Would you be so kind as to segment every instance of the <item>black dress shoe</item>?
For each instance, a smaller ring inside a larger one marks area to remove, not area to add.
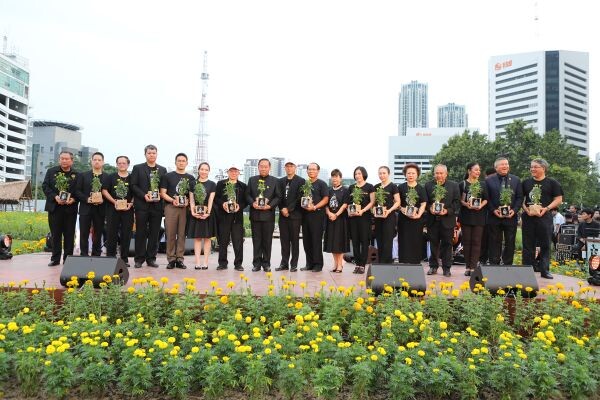
[[[175,261],[172,261],[167,264],[166,269],[174,269],[175,267]]]
[[[545,273],[547,274],[543,274],[542,273],[541,278],[548,279],[553,279],[553,276],[549,273]]]
[[[269,267],[263,267],[264,272],[271,272],[271,268]]]
[[[275,268],[275,271],[279,271],[288,270],[288,267],[283,265],[278,266],[280,267]]]
[[[451,273],[449,269],[444,269],[443,272],[443,276],[448,277],[452,276],[451,275]]]
[[[290,268],[290,272],[297,272],[297,267],[294,266]]]
[[[176,261],[175,263],[175,267],[179,269],[187,269],[187,266],[181,261]]]
[[[259,266],[255,266],[252,268],[252,272],[257,272],[261,270],[261,267]]]
[[[228,268],[229,267],[222,265],[218,265],[220,266],[217,266],[216,270],[224,270]]]
[[[431,267],[430,268],[427,272],[427,275],[432,275],[437,274],[437,268]]]
[[[313,274],[314,273],[323,271],[322,270],[322,267],[320,268],[316,268],[312,269]]]
[[[59,265],[61,263],[58,261],[50,261],[52,262],[48,263],[49,268],[50,267]]]
[[[160,266],[153,260],[149,261],[147,261],[147,266],[154,268],[158,268]]]
[[[300,271],[312,271],[313,269],[312,267],[306,266],[301,268],[300,267]]]
[[[466,269],[464,273],[465,276],[471,276],[471,271],[470,269]]]
[[[244,266],[243,268],[240,264],[240,266],[236,266],[235,265],[234,270],[239,271],[244,271]],[[225,268],[227,268],[226,266]]]
[[[134,268],[142,268],[142,263],[139,262],[135,262],[134,264]]]

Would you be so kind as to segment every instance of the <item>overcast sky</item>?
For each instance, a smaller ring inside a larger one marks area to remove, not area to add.
[[[86,1],[0,0],[0,33],[9,35],[9,49],[14,46],[30,62],[32,118],[65,121],[83,126],[83,144],[100,148],[112,165],[117,154],[128,154],[134,163],[143,162],[143,146],[151,142],[159,147],[159,163],[172,168],[175,153],[185,151],[193,164],[198,127],[203,50],[207,50],[210,78],[208,86],[208,155],[214,171],[234,163],[242,166],[245,159],[278,156],[300,163],[315,161],[327,169],[340,168],[348,178],[356,165],[365,165],[376,181],[376,167],[388,163],[388,136],[397,135],[398,95],[402,84],[415,80],[429,84],[429,127],[437,127],[437,106],[452,102],[466,105],[470,125],[488,133],[488,59],[493,55],[542,50],[569,50],[590,52],[590,156],[600,152],[600,138],[593,133],[600,118],[595,95],[600,92],[600,69],[596,58],[599,32],[590,1],[577,0],[433,1],[180,1]]]

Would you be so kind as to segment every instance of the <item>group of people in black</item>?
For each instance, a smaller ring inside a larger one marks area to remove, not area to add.
[[[80,173],[72,169],[73,155],[65,151],[61,152],[58,165],[48,169],[43,184],[52,239],[52,254],[49,266],[57,265],[73,252],[76,221],[79,210],[80,246],[82,255],[88,255],[90,229],[92,233],[91,256],[100,256],[102,235],[106,223],[106,256],[117,256],[117,242],[120,256],[127,264],[132,231],[136,230],[134,267],[158,267],[156,260],[161,222],[165,217],[167,268],[186,268],[183,257],[186,237],[194,239],[195,269],[207,269],[212,237],[216,236],[220,245],[216,270],[228,269],[227,247],[232,244],[234,255],[233,268],[243,272],[244,209],[249,208],[253,250],[252,271],[271,271],[271,250],[277,209],[282,258],[275,271],[298,270],[300,231],[307,262],[300,270],[320,272],[324,265],[323,252],[333,253],[333,273],[343,272],[343,255],[352,249],[356,273],[362,274],[369,263],[369,249],[374,235],[379,263],[393,263],[393,238],[398,237],[398,262],[414,264],[423,260],[424,227],[430,244],[429,275],[437,274],[440,265],[445,276],[451,276],[453,235],[458,220],[461,226],[467,276],[478,265],[483,245],[491,264],[511,265],[513,261],[518,214],[522,208],[523,265],[538,265],[542,277],[552,279],[549,269],[553,224],[551,211],[562,203],[562,189],[557,181],[546,176],[549,164],[541,158],[531,161],[531,176],[523,181],[509,173],[509,160],[503,157],[494,162],[495,173],[480,181],[481,168],[477,163],[468,163],[464,180],[458,183],[449,180],[446,165],[434,166],[433,179],[422,186],[418,181],[421,171],[417,164],[407,163],[403,169],[406,181],[398,186],[392,182],[389,167],[383,166],[378,169],[379,184],[367,183],[368,173],[364,167],[356,167],[353,173],[354,183],[348,187],[342,186],[342,174],[337,168],[331,172],[331,187],[318,177],[321,167],[315,162],[307,166],[307,180],[297,175],[294,162],[285,163],[286,176],[279,178],[270,175],[271,163],[267,158],[258,161],[258,175],[250,177],[247,184],[239,181],[239,170],[235,165],[227,169],[227,178],[216,183],[208,179],[209,163],[199,164],[196,178],[185,172],[189,161],[184,153],[177,154],[173,172],[157,164],[157,147],[149,144],[144,150],[146,161],[129,169],[130,159],[125,155],[116,158],[117,172],[107,176],[103,171],[104,156],[99,152],[93,153],[90,171]],[[536,246],[541,250],[536,260]]]

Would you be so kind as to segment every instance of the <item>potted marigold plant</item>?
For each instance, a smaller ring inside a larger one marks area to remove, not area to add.
[[[436,214],[440,214],[444,209],[444,205],[442,202],[447,192],[445,187],[439,182],[437,182],[436,185],[433,190],[434,203],[433,204],[433,213]]]
[[[498,209],[502,217],[507,218],[510,213],[511,207],[510,205],[512,201],[513,192],[512,188],[508,187],[503,187],[500,192],[499,201],[500,205]]]
[[[541,204],[542,189],[540,184],[534,184],[534,185],[529,195],[531,202],[528,207],[529,211],[529,215],[534,216],[540,216],[542,207]]]
[[[128,205],[126,197],[127,197],[129,191],[128,184],[126,181],[120,178],[117,178],[117,183],[114,187],[117,198],[115,208],[120,211],[122,210],[126,210]]]
[[[228,213],[232,213],[236,212],[237,205],[236,188],[236,183],[234,182],[228,181],[225,186],[224,191],[224,193],[227,199],[227,211]]]
[[[195,206],[195,213],[202,215],[206,212],[207,207],[204,204],[206,197],[206,190],[204,186],[201,182],[197,182],[193,194]]]
[[[352,202],[348,207],[348,213],[350,216],[354,216],[358,214],[360,211],[362,206],[361,205],[363,194],[363,192],[361,188],[357,186],[354,186],[354,187],[351,194]]]
[[[469,192],[470,198],[469,196],[468,203],[472,206],[470,207],[476,208],[480,207],[482,199],[481,198],[482,189],[481,184],[479,180],[474,181],[476,182],[471,183],[469,188]]]
[[[385,204],[386,198],[388,194],[383,187],[384,186],[378,186],[375,192],[375,196],[376,204],[373,212],[375,217],[378,218],[383,218],[385,214],[386,209]]]
[[[58,172],[55,177],[55,187],[59,194],[58,195],[60,200],[65,202],[69,200],[71,196],[71,192],[68,192],[69,188],[69,179],[64,172]]]
[[[189,193],[189,179],[184,177],[185,178],[181,178],[177,186],[177,193],[176,198],[178,207],[185,207],[187,204],[187,196]]]
[[[101,194],[102,184],[98,175],[94,174],[91,183],[90,202],[93,204],[99,204],[103,202],[102,193]]]
[[[150,172],[150,187],[148,193],[153,201],[156,202],[160,201],[159,190],[160,181],[160,177],[157,169]]]
[[[419,197],[417,192],[415,188],[413,187],[409,187],[406,196],[406,201],[407,205],[405,215],[410,217],[414,215],[416,211],[416,204],[418,200]]]

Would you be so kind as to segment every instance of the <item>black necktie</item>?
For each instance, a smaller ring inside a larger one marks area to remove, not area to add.
[[[507,182],[507,176],[502,176],[501,179],[501,186],[504,187],[508,187]]]

